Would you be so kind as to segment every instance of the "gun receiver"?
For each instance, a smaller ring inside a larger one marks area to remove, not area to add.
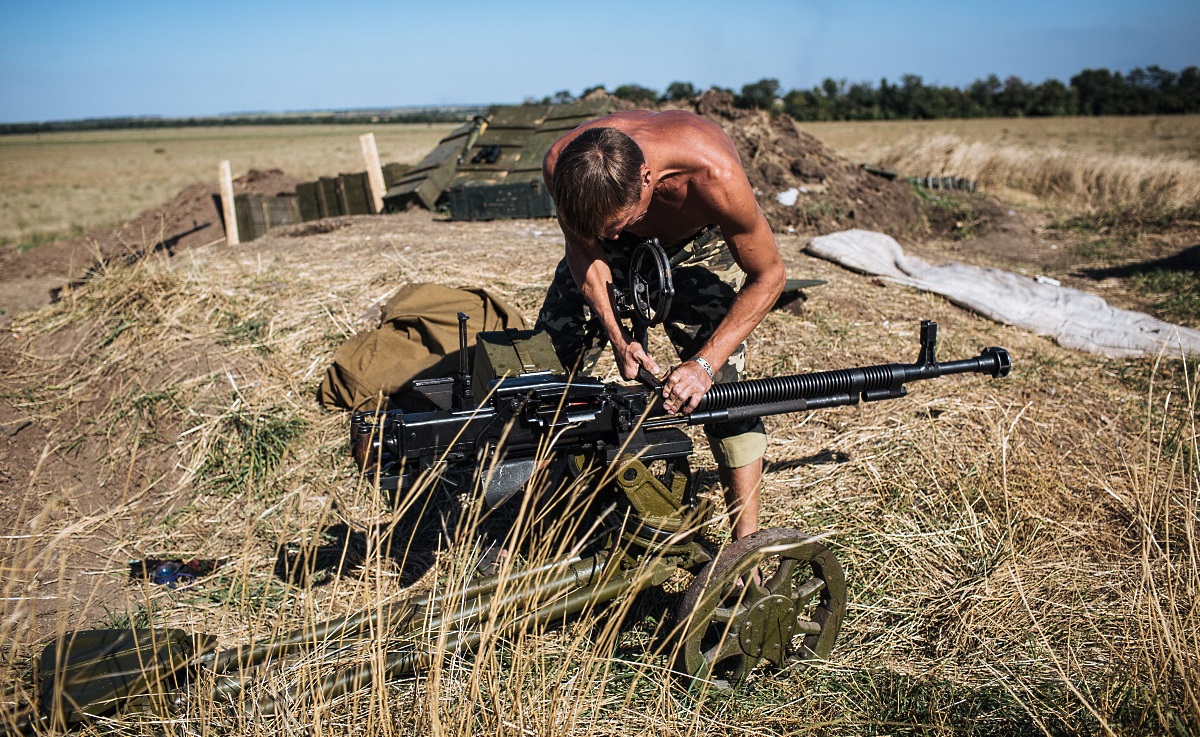
[[[980,373],[995,377],[1008,375],[1012,363],[1004,348],[988,347],[978,357],[939,363],[936,358],[937,327],[933,321],[921,323],[921,348],[915,363],[878,365],[713,385],[691,415],[669,415],[661,408],[660,389],[601,382],[591,377],[566,377],[560,373],[538,372],[490,381],[488,397],[476,406],[472,398],[458,395],[472,385],[461,370],[454,382],[455,400],[451,409],[414,413],[395,411],[355,414],[351,429],[356,458],[362,470],[379,474],[381,488],[405,490],[422,474],[446,465],[498,463],[484,498],[492,506],[511,497],[531,475],[538,453],[585,454],[601,463],[612,463],[618,456],[635,454],[645,462],[688,457],[693,443],[678,427],[804,411],[906,396],[906,383],[962,373]]]

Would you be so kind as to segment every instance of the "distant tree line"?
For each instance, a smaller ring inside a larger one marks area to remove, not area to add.
[[[802,121],[918,119],[1076,115],[1154,115],[1200,113],[1200,67],[1190,66],[1177,73],[1154,65],[1123,73],[1102,69],[1085,69],[1065,83],[1053,78],[1035,85],[1013,75],[1002,81],[994,74],[962,88],[927,85],[919,75],[903,74],[897,84],[882,78],[878,85],[827,78],[811,89],[784,91],[777,79],[767,78],[742,86],[740,92],[725,88],[713,88],[730,93],[738,107],[782,111]],[[391,109],[277,114],[263,113],[197,117],[119,117],[27,123],[0,123],[0,135],[62,131],[263,125],[418,123],[459,122],[488,111],[479,105],[415,109]],[[642,105],[691,100],[702,92],[690,82],[675,81],[661,91],[636,84],[622,84],[610,94]],[[584,89],[577,98],[566,89],[541,99],[527,98],[526,103],[562,104],[574,101],[604,87],[596,86]]]
[[[1065,83],[1053,78],[1036,85],[1013,75],[1002,81],[993,74],[964,88],[926,85],[919,75],[902,75],[898,84],[882,78],[877,86],[868,82],[851,83],[828,78],[812,89],[783,91],[777,79],[764,79],[742,86],[741,92],[717,87],[733,95],[737,107],[784,111],[795,119],[806,121],[915,119],[1081,115],[1151,115],[1200,113],[1200,67],[1190,66],[1177,73],[1154,66],[1137,68],[1125,74],[1104,69],[1085,69]],[[620,85],[610,94],[639,104],[690,100],[700,93],[690,82],[673,82],[662,92],[636,84]],[[541,100],[545,103],[563,103],[575,100],[566,89]],[[581,98],[601,87],[592,87],[581,92]]]
[[[463,106],[410,110],[345,111],[277,114],[264,113],[178,118],[149,116],[127,117],[95,118],[66,121],[0,124],[0,134],[36,133],[62,131],[136,129],[262,125],[374,124],[383,123],[427,123],[460,122],[487,111],[485,107]]]

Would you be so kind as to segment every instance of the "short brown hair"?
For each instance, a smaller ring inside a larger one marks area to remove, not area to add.
[[[607,219],[636,203],[641,195],[641,170],[645,157],[639,146],[628,135],[613,128],[597,127],[584,131],[564,148],[557,159],[551,184],[551,192],[559,216],[564,225],[580,235],[600,238]]]

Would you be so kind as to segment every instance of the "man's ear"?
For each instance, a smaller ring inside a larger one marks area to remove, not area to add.
[[[651,186],[652,179],[651,175],[651,171],[647,164],[643,164],[640,171],[641,179],[641,185],[643,188]]]

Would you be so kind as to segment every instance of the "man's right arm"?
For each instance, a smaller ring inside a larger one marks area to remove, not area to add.
[[[657,375],[660,371],[659,367],[643,346],[633,340],[616,315],[608,286],[614,282],[611,269],[598,242],[575,238],[567,234],[566,259],[572,275],[613,347],[620,373],[624,379],[636,379],[639,367],[644,367]]]
[[[624,379],[636,378],[639,366],[643,366],[655,374],[661,373],[659,367],[643,346],[635,342],[622,325],[615,313],[608,287],[613,281],[611,269],[602,249],[596,239],[579,235],[562,223],[561,218],[558,223],[564,235],[566,260],[572,276],[613,347],[619,369]],[[568,135],[551,146],[543,161],[543,178],[548,191],[553,191],[551,184],[555,164],[559,153],[568,140]]]

